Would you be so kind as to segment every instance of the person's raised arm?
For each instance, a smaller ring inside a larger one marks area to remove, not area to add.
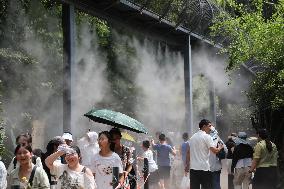
[[[152,139],[151,142],[152,146],[155,146],[156,145],[154,141],[154,139]]]
[[[53,163],[61,156],[65,154],[65,152],[63,151],[58,151],[54,153],[49,156],[45,159],[45,163],[47,167],[51,170],[53,170],[54,166],[54,165]]]

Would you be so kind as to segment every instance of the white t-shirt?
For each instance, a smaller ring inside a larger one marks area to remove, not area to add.
[[[155,171],[159,168],[158,167],[156,163],[153,159],[153,153],[152,151],[148,149],[149,150],[144,151],[143,154],[143,158],[147,158],[148,159],[149,171],[150,173]]]
[[[92,165],[90,168],[95,175],[97,187],[97,189],[111,189],[113,188],[112,183],[113,167],[118,167],[119,169],[119,173],[123,173],[122,162],[120,158],[117,154],[113,152],[111,156],[107,157],[104,157],[102,156],[98,153],[94,156],[92,161]]]
[[[209,161],[210,147],[214,147],[214,145],[213,140],[209,134],[206,134],[206,132],[201,130],[200,130],[192,136],[189,141],[190,151],[190,169],[197,170],[209,171],[210,169]]]
[[[69,169],[67,164],[63,164],[59,163],[60,164],[55,163],[54,165],[54,169],[52,170],[52,174],[56,175],[57,180],[57,184],[56,188],[59,189],[95,189],[95,181],[93,176],[88,175],[84,172],[83,171],[79,172]],[[83,167],[82,165],[82,171],[83,169],[84,165]]]
[[[7,187],[7,181],[6,179],[7,175],[7,171],[5,166],[4,164],[0,159],[0,188],[4,188],[3,189]]]

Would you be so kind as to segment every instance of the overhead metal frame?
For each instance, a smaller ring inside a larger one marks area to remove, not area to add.
[[[154,11],[151,7],[152,0],[146,0],[142,2],[138,0],[57,0],[66,5],[70,5],[79,10],[106,20],[112,23],[121,26],[129,26],[138,30],[170,45],[178,48],[184,52],[184,71],[185,87],[186,111],[187,125],[191,126],[193,124],[192,107],[192,77],[191,54],[191,41],[198,39],[215,47],[219,48],[222,46],[217,43],[216,38],[214,43],[208,32],[208,28],[212,23],[213,18],[219,11],[218,7],[213,4],[208,0],[180,0],[183,4],[185,8],[181,8],[177,18],[173,19],[169,19],[172,11],[176,11],[172,5],[172,0],[167,1],[159,14]],[[67,54],[66,64],[67,80],[71,81],[72,62],[74,58],[74,51],[70,46],[75,45],[74,44],[74,35],[72,40],[64,37],[64,43],[66,39],[69,45],[64,45],[64,50]],[[66,103],[64,105],[66,112],[66,116],[71,115],[71,86],[70,87],[70,91],[66,91],[65,99]],[[69,120],[64,119],[64,127],[66,131],[71,128],[70,124],[71,116]],[[71,24],[63,25],[63,28],[72,30],[73,29]],[[243,66],[253,73],[253,71],[245,65]],[[228,40],[221,38],[217,40],[223,41]],[[64,17],[65,14],[63,12],[63,20],[68,18]],[[69,35],[66,31],[63,35]],[[74,20],[74,15],[70,17]]]

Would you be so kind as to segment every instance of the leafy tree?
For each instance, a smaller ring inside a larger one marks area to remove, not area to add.
[[[284,145],[283,140],[284,132],[283,128],[284,98],[284,27],[284,0],[272,1],[254,0],[249,2],[239,1],[230,1],[227,5],[230,9],[230,13],[223,11],[217,19],[212,27],[213,35],[227,37],[229,38],[229,43],[224,44],[222,51],[228,54],[228,63],[227,70],[231,71],[239,68],[241,64],[246,62],[251,61],[258,67],[256,74],[251,86],[251,89],[248,94],[253,104],[256,108],[256,112],[258,120],[256,127],[266,127],[271,132],[271,139],[275,142],[279,149],[280,158],[279,159],[279,164],[282,180],[282,188],[284,184],[284,168],[283,157]]]
[[[220,16],[215,20],[215,24],[212,27],[213,35],[218,36],[228,37],[230,42],[221,51],[228,54],[228,72],[238,68],[243,62],[252,61],[260,68],[256,75],[255,79],[252,84],[251,90],[249,96],[256,106],[262,109],[269,108],[278,109],[284,107],[284,96],[283,92],[284,86],[284,58],[283,54],[284,50],[284,1],[280,0],[276,3],[259,0],[255,0],[250,3],[242,3],[230,2],[230,7],[233,11],[233,13],[221,12]]]

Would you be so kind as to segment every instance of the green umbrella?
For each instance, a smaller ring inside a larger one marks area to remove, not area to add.
[[[143,124],[136,120],[122,113],[113,111],[111,110],[104,109],[98,110],[92,109],[92,110],[85,114],[83,115],[96,122],[97,122],[109,125],[120,128],[132,131],[139,133],[143,133],[147,134],[148,133],[146,128],[145,128]]]

